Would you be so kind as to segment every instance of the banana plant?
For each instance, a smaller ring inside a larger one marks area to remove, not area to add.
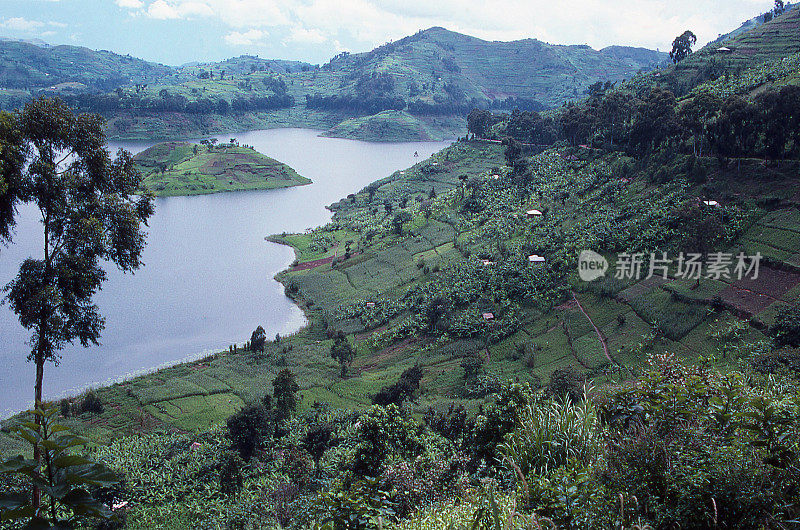
[[[18,436],[32,445],[40,447],[41,461],[27,459],[20,455],[0,463],[0,474],[21,476],[31,489],[38,488],[43,494],[43,501],[38,509],[33,505],[31,496],[23,492],[0,492],[0,523],[10,522],[21,523],[27,529],[63,529],[72,528],[91,519],[110,519],[113,515],[109,508],[93,496],[89,489],[96,487],[106,487],[119,483],[118,477],[105,466],[73,453],[73,449],[88,444],[86,440],[73,434],[65,427],[56,423],[57,406],[44,405],[29,413],[40,418],[40,422],[28,421],[20,423],[12,429]]]

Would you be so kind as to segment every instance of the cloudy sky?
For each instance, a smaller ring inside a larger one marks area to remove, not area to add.
[[[770,0],[574,0],[570,2],[547,0],[127,0],[0,0],[0,36],[42,40],[56,44],[76,44],[135,56],[172,65],[198,60],[218,60],[243,54],[254,54],[267,58],[298,59],[320,64],[342,50],[363,51],[434,25],[491,40],[511,40],[531,37],[557,44],[587,44],[596,48],[619,44],[668,49],[674,36],[690,28],[703,44],[772,6]]]

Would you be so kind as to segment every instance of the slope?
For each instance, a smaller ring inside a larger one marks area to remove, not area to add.
[[[121,55],[106,51],[97,51],[82,47],[65,45],[44,47],[27,42],[6,40],[0,42],[0,87],[22,89],[53,87],[63,83],[78,83],[97,90],[109,91],[133,83],[145,83],[170,74],[172,69],[166,66],[149,62],[126,55]]]

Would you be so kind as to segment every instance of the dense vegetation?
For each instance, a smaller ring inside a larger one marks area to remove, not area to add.
[[[290,167],[264,155],[247,146],[240,146],[234,138],[227,144],[218,144],[205,141],[199,145],[179,142],[170,142],[158,144],[136,155],[134,161],[143,174],[143,187],[157,195],[189,195],[241,190],[277,188],[308,184],[310,180],[299,175]]]
[[[654,76],[639,76],[623,84],[594,83],[587,98],[551,112],[518,109],[503,115],[474,108],[467,121],[473,136],[334,203],[331,223],[306,233],[275,235],[273,239],[293,246],[298,260],[278,277],[306,313],[310,325],[292,336],[268,339],[260,326],[243,346],[108,387],[61,405],[61,424],[99,443],[84,453],[118,476],[103,475],[85,491],[118,510],[108,526],[184,528],[466,529],[471,528],[792,528],[800,518],[800,392],[800,245],[797,54],[774,62],[726,69],[718,78],[673,93]],[[762,255],[758,278],[708,273],[694,280],[681,275],[679,262],[667,264],[662,273],[625,278],[613,274],[623,253],[642,253],[645,272],[660,254],[687,252]],[[611,262],[607,275],[589,283],[577,278],[578,255],[589,248]],[[0,479],[10,492],[24,490],[18,472],[31,463],[0,467]],[[378,75],[357,81],[364,90],[387,91],[392,82]],[[25,449],[20,439],[0,431],[0,446],[6,454]],[[789,12],[755,27],[762,36],[785,25]],[[191,147],[185,145],[161,153],[178,161]],[[753,35],[745,31],[734,38],[753,44]]]

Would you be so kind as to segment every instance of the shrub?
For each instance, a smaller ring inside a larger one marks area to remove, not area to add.
[[[242,468],[244,464],[239,454],[234,452],[227,451],[223,454],[220,472],[220,489],[223,494],[234,497],[240,492],[243,486],[243,481]]]
[[[574,403],[582,400],[584,393],[584,386],[586,379],[586,375],[576,371],[574,367],[566,367],[568,368],[558,369],[551,373],[548,389],[550,396],[556,399],[568,399]]]
[[[411,400],[415,391],[419,390],[420,382],[423,376],[422,370],[418,365],[414,365],[403,372],[397,382],[392,385],[383,387],[381,391],[373,398],[373,404],[385,406],[391,404],[399,406],[406,400]]]
[[[226,423],[227,427],[226,434],[234,447],[245,461],[249,461],[255,451],[263,445],[264,439],[272,435],[273,426],[269,412],[261,403],[247,406],[227,419]]]
[[[770,330],[777,346],[789,346],[796,347],[800,346],[800,305],[795,305],[785,307],[780,310],[773,325]]]
[[[357,447],[352,466],[357,475],[376,477],[380,472],[386,458],[390,456],[397,458],[412,458],[422,453],[423,445],[419,438],[417,425],[411,420],[404,417],[397,406],[392,404],[385,407],[374,405],[359,421],[360,442]]]

